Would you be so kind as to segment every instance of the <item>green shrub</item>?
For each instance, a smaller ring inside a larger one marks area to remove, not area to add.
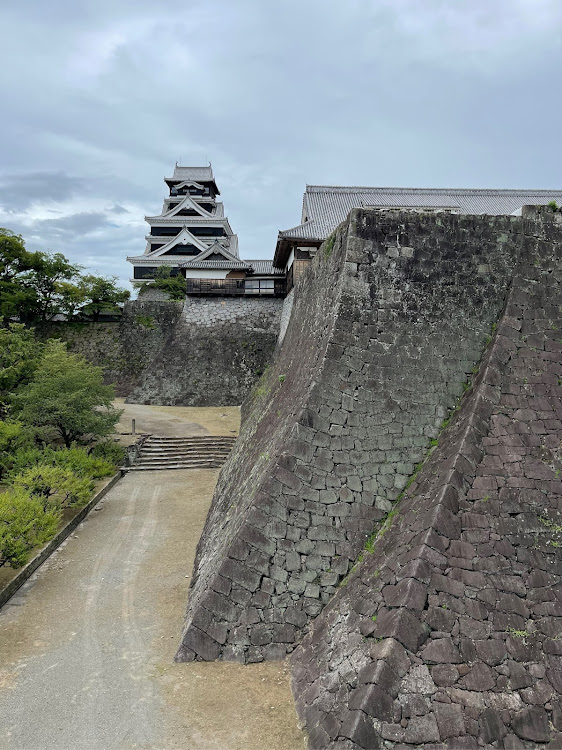
[[[168,294],[171,299],[176,301],[180,301],[184,299],[186,295],[186,281],[183,276],[177,276],[166,278],[158,278],[153,282],[152,286]]]
[[[150,329],[155,329],[156,327],[154,319],[152,316],[144,315],[137,315],[134,319],[135,323],[145,328]]]
[[[16,490],[22,490],[42,502],[43,509],[53,508],[60,509],[84,505],[92,495],[94,488],[94,484],[89,478],[78,476],[70,468],[45,464],[37,464],[12,477],[11,484]]]
[[[69,470],[79,477],[93,479],[97,479],[108,476],[114,473],[115,463],[102,455],[94,455],[94,448],[90,453],[84,448],[74,446],[70,448],[53,449],[48,447],[43,449],[35,448],[18,451],[13,458],[13,465],[11,476],[18,474],[29,468],[39,465],[58,467]],[[116,457],[122,454],[117,452],[113,453]],[[119,446],[115,446],[120,451],[124,451]]]
[[[108,440],[96,444],[90,451],[90,455],[108,462],[114,468],[122,465],[125,459],[126,451],[123,447],[112,441]]]
[[[14,462],[14,458],[18,451],[31,447],[32,442],[31,431],[19,422],[6,420],[4,421],[0,420],[0,478],[4,473],[12,468]]]
[[[48,463],[47,457],[52,450],[48,448],[44,449],[36,446],[20,449],[14,454],[11,460],[11,468],[10,475],[18,474],[28,468],[43,462]]]
[[[70,470],[78,476],[93,479],[99,479],[110,475],[114,473],[114,464],[102,456],[93,455],[82,448],[77,447],[73,447],[69,449],[63,449],[52,451],[52,459],[53,465]]]
[[[54,508],[45,509],[41,501],[31,497],[23,490],[10,489],[0,495],[0,567],[7,563],[16,568],[26,563],[31,549],[46,542],[55,535],[60,519],[60,511]]]

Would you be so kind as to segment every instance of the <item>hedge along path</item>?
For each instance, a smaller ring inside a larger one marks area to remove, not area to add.
[[[14,577],[0,589],[0,610],[31,576],[52,554],[79,525],[107,493],[125,473],[120,471],[110,478],[104,486],[96,492],[92,499],[83,507],[76,514],[30,561],[17,572],[14,571]]]

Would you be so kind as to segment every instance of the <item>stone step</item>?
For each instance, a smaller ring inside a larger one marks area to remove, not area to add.
[[[182,462],[178,462],[166,464],[136,464],[129,467],[125,467],[125,470],[130,471],[163,470],[186,469],[197,469],[220,468],[224,462],[220,461]]]
[[[145,442],[174,443],[182,442],[180,443],[190,442],[194,443],[223,441],[232,442],[236,440],[236,436],[197,436],[175,437],[162,437],[150,436]]]
[[[158,451],[207,451],[211,450],[228,451],[232,450],[232,445],[226,444],[209,444],[207,445],[156,445],[142,446],[140,451],[147,451],[151,452]]]
[[[223,465],[232,449],[236,436],[209,436],[169,437],[151,436],[146,439],[141,448],[136,463],[127,469],[132,471],[148,470],[187,469],[218,468]]]
[[[227,455],[231,452],[231,447],[222,447],[210,446],[207,448],[189,448],[181,449],[177,448],[163,449],[142,450],[140,455],[160,455],[183,454],[190,455],[199,454],[218,453],[222,455]]]
[[[140,464],[145,464],[157,462],[158,463],[171,463],[180,460],[185,462],[194,461],[219,461],[223,464],[228,456],[225,456],[213,454],[207,455],[192,455],[190,456],[181,454],[177,454],[172,456],[168,456],[140,457],[137,463]]]

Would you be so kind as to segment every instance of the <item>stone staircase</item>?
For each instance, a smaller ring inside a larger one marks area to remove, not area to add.
[[[228,436],[178,437],[160,437],[151,435],[143,442],[134,464],[125,468],[129,471],[163,470],[176,469],[194,469],[217,468],[222,466],[229,454],[236,438]]]

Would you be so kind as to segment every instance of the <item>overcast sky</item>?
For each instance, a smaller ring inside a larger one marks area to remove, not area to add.
[[[124,258],[144,252],[145,216],[159,213],[165,192],[163,177],[171,174],[176,160],[187,166],[211,162],[231,224],[239,236],[241,257],[272,258],[278,230],[298,225],[305,184],[445,187],[562,188],[561,141],[562,2],[556,0],[186,0],[165,3],[155,0],[19,0],[0,4],[0,75],[3,111],[0,121],[0,224],[22,233],[29,248],[58,250],[92,270],[128,280],[131,268]]]

